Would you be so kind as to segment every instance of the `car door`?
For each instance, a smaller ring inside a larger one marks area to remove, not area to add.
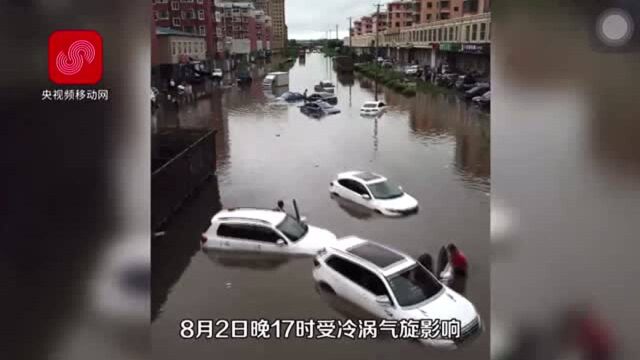
[[[357,195],[356,196],[355,202],[356,202],[364,206],[369,208],[373,208],[372,199],[371,195],[369,191],[364,184],[354,180],[353,181],[352,179],[353,183],[352,185]],[[364,195],[368,196],[368,199],[362,197]]]
[[[250,239],[253,233],[250,225],[241,223],[227,222],[219,225],[216,231],[216,239],[217,247],[222,250],[231,251],[249,252],[257,250],[254,241]]]
[[[354,202],[359,203],[359,198],[362,198],[356,190],[356,185],[355,181],[348,179],[341,179],[337,181],[339,185],[339,190],[338,194],[342,197],[349,200]]]
[[[263,225],[252,225],[250,234],[249,235],[253,250],[258,252],[271,253],[288,253],[290,249],[289,250],[288,242],[277,232],[273,228]],[[285,242],[278,245],[278,240],[282,240]]]
[[[389,318],[391,315],[391,309],[379,305],[376,301],[376,294],[388,296],[387,291],[382,281],[375,274],[363,267],[351,261],[336,255],[333,255],[326,260],[326,264],[330,268],[331,276],[330,284],[334,289],[338,295],[355,304],[373,315],[383,318]]]

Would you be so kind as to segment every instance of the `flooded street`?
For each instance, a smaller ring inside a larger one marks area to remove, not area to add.
[[[313,93],[313,85],[326,78],[336,83],[340,113],[315,119],[302,114],[297,104],[282,105],[274,104],[275,95],[261,87],[262,71],[256,70],[251,88],[215,89],[211,97],[184,107],[178,115],[160,112],[154,122],[162,127],[172,123],[183,128],[213,127],[218,130],[216,147],[217,173],[169,223],[164,236],[153,240],[153,316],[152,335],[154,359],[201,359],[222,356],[234,359],[252,359],[258,357],[288,359],[303,356],[307,359],[389,359],[395,356],[423,356],[441,359],[486,359],[489,353],[488,331],[467,346],[456,351],[443,353],[403,340],[384,339],[370,340],[306,340],[298,339],[262,340],[184,340],[179,337],[180,321],[186,319],[334,319],[351,312],[347,307],[327,300],[316,292],[311,274],[312,262],[310,258],[294,259],[273,258],[258,261],[235,258],[224,259],[199,251],[200,234],[206,229],[212,216],[221,208],[244,206],[273,208],[280,198],[291,211],[291,200],[296,199],[302,213],[311,224],[331,230],[338,236],[355,235],[383,243],[416,257],[428,250],[435,258],[440,247],[451,242],[456,243],[468,257],[471,268],[465,294],[475,306],[488,327],[490,306],[489,257],[490,128],[488,116],[454,95],[420,93],[410,99],[379,86],[378,98],[391,106],[379,119],[360,117],[359,110],[364,101],[373,100],[376,87],[371,80],[351,76],[338,76],[331,68],[329,59],[320,54],[308,54],[304,63],[297,62],[290,71],[290,91]],[[349,170],[370,170],[387,176],[420,202],[420,213],[406,218],[385,218],[357,205],[330,198],[327,186],[337,173]]]

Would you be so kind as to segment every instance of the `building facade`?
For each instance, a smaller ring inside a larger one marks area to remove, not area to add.
[[[400,31],[403,28],[409,27],[413,25],[414,13],[414,1],[393,1],[387,4],[387,11],[388,17],[387,22],[389,31],[394,32]]]
[[[284,0],[268,0],[267,9],[267,15],[271,18],[272,26],[272,49],[277,52],[281,51],[286,48],[288,39],[286,21]]]
[[[197,34],[205,37],[208,52],[207,56],[212,59],[220,56],[217,50],[216,22],[213,9],[215,0],[152,0],[152,8],[156,27],[168,28],[192,34]]]
[[[489,75],[490,69],[491,18],[489,0],[463,0],[429,1],[417,0],[410,9],[405,1],[397,1],[388,4],[388,29],[379,36],[379,50],[382,55],[390,58],[401,64],[412,64],[427,65],[437,68],[446,63],[450,68],[466,72],[471,71]],[[373,53],[374,35],[364,33],[351,39],[352,46],[358,51],[366,51]],[[413,21],[409,21],[409,13],[413,13]]]
[[[371,16],[372,20],[372,33],[381,32],[383,32],[387,30],[387,24],[388,14],[385,12],[380,12],[379,14],[375,13]]]
[[[177,30],[170,28],[157,27],[156,31],[157,41],[157,59],[160,64],[176,64],[185,63],[191,61],[203,61],[207,59],[207,45],[206,36]]]

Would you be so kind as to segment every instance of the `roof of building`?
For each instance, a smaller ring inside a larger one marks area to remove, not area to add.
[[[156,30],[156,35],[161,36],[182,36],[197,37],[201,38],[206,36],[200,34],[192,33],[187,32],[173,29],[174,28],[161,27],[157,27]]]

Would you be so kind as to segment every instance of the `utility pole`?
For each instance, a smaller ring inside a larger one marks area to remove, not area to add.
[[[352,48],[352,17],[348,17],[349,23],[349,47]]]
[[[375,43],[376,53],[375,52],[376,60],[379,55],[379,25],[378,27],[379,22],[380,12],[380,8],[381,4],[379,3],[377,4],[376,5],[376,22],[375,27],[376,25]]]
[[[339,40],[338,29],[338,24],[336,24],[336,40]]]

